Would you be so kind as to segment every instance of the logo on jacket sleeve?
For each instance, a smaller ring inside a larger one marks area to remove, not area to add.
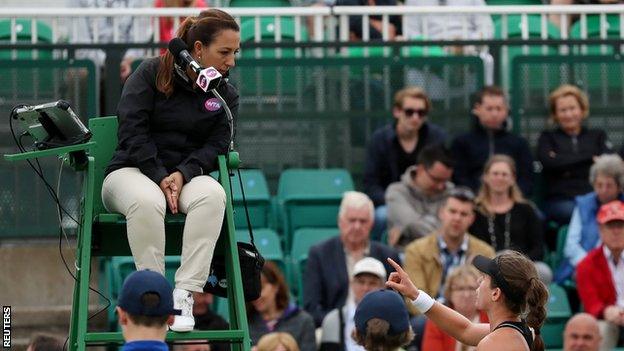
[[[221,104],[219,100],[216,98],[210,98],[205,101],[204,105],[206,109],[206,110],[211,111],[213,112],[218,110],[221,108]]]

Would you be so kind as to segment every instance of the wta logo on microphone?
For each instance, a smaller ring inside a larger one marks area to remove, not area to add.
[[[202,69],[199,73],[197,78],[196,83],[199,88],[204,91],[208,91],[216,88],[219,84],[222,77],[218,70],[213,67],[207,67],[209,68]]]
[[[204,105],[206,109],[207,110],[213,112],[218,110],[221,108],[221,104],[219,100],[216,98],[211,98],[206,100]]]

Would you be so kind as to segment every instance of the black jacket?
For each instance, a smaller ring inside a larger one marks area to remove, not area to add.
[[[326,314],[335,308],[344,305],[348,295],[349,283],[349,277],[347,272],[345,251],[340,237],[336,236],[313,246],[309,250],[304,279],[303,301],[305,310],[313,316],[317,327],[321,326],[322,321]],[[388,256],[396,262],[401,263],[396,251],[392,248],[376,241],[370,241],[370,251],[368,256],[375,258],[383,263],[388,275],[394,270],[387,261]]]
[[[367,152],[363,183],[365,192],[372,200],[376,206],[385,204],[385,191],[389,184],[399,181],[401,176],[405,171],[405,169],[399,169],[398,155],[394,146],[398,137],[396,131],[396,123],[391,123],[375,131],[372,136],[367,148]],[[445,144],[447,137],[446,132],[440,127],[427,121],[421,127],[419,131],[418,141],[415,152],[419,153],[425,146],[435,143]]]
[[[583,127],[579,135],[575,139],[559,128],[549,131],[543,131],[539,137],[538,144],[537,156],[543,167],[542,175],[545,183],[546,199],[573,199],[575,196],[591,192],[592,188],[589,182],[589,170],[593,162],[593,157],[605,153],[613,152],[612,147],[604,130],[590,129]]]
[[[533,159],[527,141],[522,137],[511,133],[504,129],[493,131],[489,131],[483,128],[474,116],[473,131],[458,136],[453,140],[451,149],[455,163],[453,178],[455,184],[469,187],[474,191],[478,191],[481,184],[480,180],[482,175],[484,165],[492,154],[506,154],[515,160],[517,171],[517,182],[525,196],[530,197],[533,184]]]
[[[224,109],[212,93],[206,93],[192,89],[192,83],[185,80],[186,76],[174,71],[174,93],[168,98],[156,89],[156,77],[160,59],[156,57],[145,60],[128,79],[124,86],[118,107],[119,128],[118,133],[118,145],[105,174],[124,167],[137,167],[147,176],[157,184],[165,177],[177,170],[183,174],[185,182],[189,182],[193,177],[211,172],[217,169],[217,155],[227,152],[230,133],[227,119]],[[234,87],[223,80],[217,89],[232,111],[235,119],[238,111],[238,93]]]

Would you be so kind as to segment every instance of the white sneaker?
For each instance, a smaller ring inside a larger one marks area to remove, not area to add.
[[[174,323],[170,327],[171,331],[182,332],[188,332],[193,330],[195,322],[192,312],[194,303],[193,296],[191,292],[186,290],[176,288],[173,292],[174,309],[178,309],[181,310],[181,315],[174,315]]]

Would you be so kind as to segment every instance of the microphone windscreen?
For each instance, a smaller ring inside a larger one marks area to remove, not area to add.
[[[168,44],[168,49],[171,53],[176,59],[178,58],[180,53],[184,50],[188,50],[188,48],[185,42],[180,38],[176,37],[171,40]]]

